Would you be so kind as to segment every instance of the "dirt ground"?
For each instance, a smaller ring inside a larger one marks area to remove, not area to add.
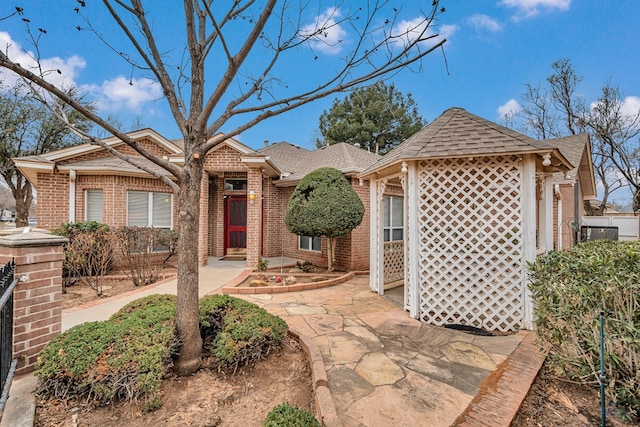
[[[512,423],[511,427],[563,427],[567,426],[578,427],[588,427],[601,425],[601,406],[599,394],[599,388],[584,386],[563,381],[554,376],[547,368],[543,366],[522,405],[518,414]],[[637,423],[625,423],[613,413],[612,408],[607,406],[607,426],[615,427],[637,425]]]
[[[145,412],[141,404],[127,403],[98,408],[92,408],[80,402],[66,402],[56,401],[48,403],[37,401],[35,426],[73,426],[72,409],[78,407],[77,426],[157,427],[164,426],[198,426],[202,427],[245,426],[260,426],[268,413],[273,407],[285,401],[313,412],[313,395],[310,368],[306,357],[295,340],[288,338],[280,351],[259,362],[254,366],[230,375],[203,369],[191,377],[183,378],[172,377],[164,381],[162,389],[162,407],[154,412]]]

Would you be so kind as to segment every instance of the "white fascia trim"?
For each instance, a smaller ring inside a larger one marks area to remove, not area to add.
[[[47,159],[53,161],[101,150],[103,147],[94,144],[86,143],[85,144],[77,145],[52,152],[42,155]],[[177,146],[156,132],[150,129],[145,129],[133,132],[126,134],[133,139],[140,139],[146,137],[157,142],[169,151],[177,154],[182,153],[182,150]],[[103,142],[110,146],[124,144],[124,142],[116,137],[111,137],[109,138],[103,139]]]

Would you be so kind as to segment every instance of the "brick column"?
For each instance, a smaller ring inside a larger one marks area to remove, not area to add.
[[[247,189],[249,194],[252,190],[255,194],[255,199],[252,203],[248,198],[247,205],[247,256],[246,260],[248,268],[256,268],[261,253],[262,229],[262,173],[261,169],[249,169],[247,176],[248,187]]]
[[[199,254],[199,266],[206,266],[208,262],[208,250],[209,234],[208,230],[209,222],[209,174],[205,171],[202,178],[201,185],[200,207],[199,222],[199,240],[198,244]]]
[[[48,342],[61,333],[62,299],[62,267],[64,256],[62,245],[66,242],[66,238],[41,232],[28,232],[0,236],[0,263],[5,263],[14,258],[16,264],[15,277],[22,280],[14,289],[13,342],[13,357],[18,359],[16,374],[31,372],[39,353]]]

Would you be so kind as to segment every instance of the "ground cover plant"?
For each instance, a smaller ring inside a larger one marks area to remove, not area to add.
[[[292,405],[287,402],[285,402],[273,408],[267,416],[263,424],[263,427],[320,427],[320,423],[316,419],[313,414],[305,410]]]
[[[640,241],[626,242],[596,241],[582,243],[570,250],[558,252],[552,251],[538,258],[535,263],[530,265],[530,287],[535,305],[535,318],[539,342],[548,355],[547,364],[553,372],[571,381],[594,385],[599,385],[599,313],[603,311],[605,319],[605,342],[606,396],[615,403],[623,417],[636,418],[640,412],[640,295],[639,291],[640,275]]]
[[[35,374],[39,379],[37,394],[41,399],[80,400],[100,405],[122,401],[144,401],[146,410],[155,410],[162,405],[159,391],[163,381],[171,372],[173,360],[181,344],[178,339],[175,330],[176,297],[169,295],[153,295],[131,302],[117,312],[107,321],[86,323],[72,328],[50,342],[40,355]],[[223,295],[216,295],[201,299],[200,311],[206,354],[210,355],[213,365],[223,370],[233,372],[264,357],[279,346],[286,335],[286,323],[281,319],[246,301]]]

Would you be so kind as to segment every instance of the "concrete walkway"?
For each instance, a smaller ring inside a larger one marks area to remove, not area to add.
[[[425,324],[410,318],[406,312],[389,300],[372,293],[368,286],[368,276],[357,276],[348,282],[337,286],[309,291],[263,295],[251,294],[238,296],[264,307],[270,312],[281,317],[297,332],[302,334],[317,347],[325,367],[329,388],[337,414],[336,425],[353,426],[450,426],[481,397],[482,382],[508,362],[508,358],[528,334],[524,333],[507,336],[483,337]],[[104,320],[128,302],[150,294],[175,293],[176,281],[169,279],[156,286],[102,300],[98,303],[63,311],[63,330],[87,321]],[[200,269],[200,294],[217,293],[223,285],[240,275],[246,268],[245,261],[211,261],[209,266]],[[24,388],[18,395],[12,391],[0,427],[11,425],[12,400],[33,400],[33,386]],[[33,383],[33,377],[29,375],[17,380],[19,384]],[[270,267],[278,265],[285,260],[277,259],[270,262]],[[13,417],[19,421],[25,416],[24,412]],[[479,418],[472,413],[467,421]]]

